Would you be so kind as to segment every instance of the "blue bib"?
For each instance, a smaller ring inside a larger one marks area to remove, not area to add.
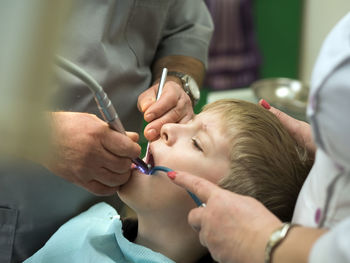
[[[77,263],[85,262],[102,263],[122,262],[149,263],[175,263],[163,255],[145,247],[132,243],[125,238],[122,233],[122,223],[118,214],[114,208],[105,203],[100,203],[93,206],[85,212],[70,220],[59,228],[59,229],[48,241],[44,246],[31,257],[25,261],[25,263],[38,262],[60,263],[64,262]]]

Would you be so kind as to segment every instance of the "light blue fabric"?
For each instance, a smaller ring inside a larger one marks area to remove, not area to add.
[[[119,216],[115,209],[106,203],[100,203],[93,206],[85,212],[72,219],[62,226],[59,229],[40,250],[31,257],[25,261],[25,263],[40,262],[58,263],[67,262],[74,263],[89,262],[108,263],[113,262],[158,263],[173,263],[173,261],[161,254],[153,251],[145,247],[132,243],[125,238],[122,233],[122,224]]]

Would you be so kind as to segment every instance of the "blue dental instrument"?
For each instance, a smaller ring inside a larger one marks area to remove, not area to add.
[[[167,167],[163,166],[154,166],[149,172],[150,176],[151,175],[158,171],[169,172],[173,171],[173,170]],[[197,205],[199,207],[205,207],[205,203],[204,203],[194,194],[186,189],[186,190],[193,200]]]
[[[163,68],[162,74],[160,80],[158,87],[157,93],[156,96],[156,101],[158,101],[162,93],[163,88],[166,80],[168,70],[166,69],[168,68]],[[149,157],[149,143],[148,141],[146,151],[145,160],[148,161]]]
[[[56,56],[56,64],[63,69],[78,78],[85,83],[94,95],[95,100],[100,111],[104,119],[109,125],[112,129],[116,131],[126,135],[126,132],[114,107],[107,95],[102,88],[97,82],[94,78],[85,71],[70,61],[60,56]],[[141,158],[136,158],[131,160],[137,167],[140,171],[147,174],[150,171],[147,165]]]

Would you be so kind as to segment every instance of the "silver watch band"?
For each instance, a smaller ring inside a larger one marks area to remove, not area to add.
[[[267,263],[271,263],[272,259],[273,253],[277,246],[279,246],[286,237],[290,229],[296,226],[298,226],[297,224],[287,223],[282,223],[284,224],[273,232],[271,234],[267,244],[265,248],[265,255],[264,262]]]

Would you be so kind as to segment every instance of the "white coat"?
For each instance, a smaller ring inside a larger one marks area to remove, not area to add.
[[[311,84],[311,89],[307,113],[312,125],[314,138],[318,148],[314,165],[299,195],[292,222],[312,227],[321,227],[330,228],[329,232],[321,237],[314,245],[309,258],[309,262],[350,262],[350,141],[349,137],[350,133],[350,13],[348,13],[335,27],[326,39],[322,48],[314,69]]]

